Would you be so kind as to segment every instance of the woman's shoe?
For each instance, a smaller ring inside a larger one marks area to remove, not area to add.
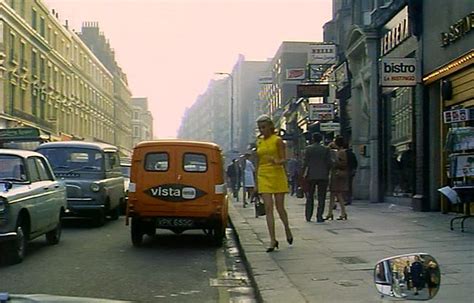
[[[289,238],[287,238],[287,241],[289,245],[292,245],[293,243],[293,237],[292,236]]]
[[[333,220],[334,218],[333,214],[329,215],[328,215],[323,219],[326,220]]]
[[[338,218],[336,219],[339,220],[347,220],[347,214],[343,215],[342,215]]]
[[[267,248],[266,252],[269,253],[267,252],[272,252],[276,249],[274,248],[278,249],[279,245],[278,241],[275,241],[274,245],[271,247]]]

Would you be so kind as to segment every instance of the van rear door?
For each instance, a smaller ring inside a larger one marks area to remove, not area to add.
[[[215,162],[213,151],[212,150],[200,147],[194,147],[190,148],[180,148],[177,152],[177,158],[179,165],[178,170],[177,181],[182,187],[183,206],[186,207],[186,211],[189,211],[193,213],[199,213],[212,211],[213,208],[212,201],[214,197],[215,183],[215,167],[211,164]]]
[[[173,215],[175,211],[175,204],[173,203],[175,193],[169,185],[176,183],[177,174],[176,169],[177,165],[176,161],[175,150],[161,145],[146,147],[136,150],[139,154],[132,165],[139,165],[141,169],[136,169],[132,170],[131,181],[136,184],[136,192],[145,194],[140,204],[144,211],[160,212],[160,215]]]

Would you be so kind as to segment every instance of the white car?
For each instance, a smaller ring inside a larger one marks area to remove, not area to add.
[[[36,152],[21,150],[0,149],[0,256],[6,256],[8,261],[15,263],[21,262],[24,257],[28,241],[45,234],[48,244],[58,244],[61,234],[61,220],[67,206],[66,191],[65,185],[57,180],[47,159],[42,155]]]

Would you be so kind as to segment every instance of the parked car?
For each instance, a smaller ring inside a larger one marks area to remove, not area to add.
[[[0,149],[0,244],[1,256],[6,256],[13,263],[19,263],[24,259],[27,241],[46,234],[46,239],[49,244],[56,244],[60,241],[61,231],[61,219],[67,205],[65,185],[57,180],[46,158],[37,152],[21,150]]]
[[[119,219],[120,209],[120,204],[124,203],[124,182],[120,168],[120,159],[118,153],[118,148],[112,145],[94,142],[74,141],[57,142],[44,143],[35,150],[47,157],[51,164],[55,175],[66,183],[68,204],[65,216],[72,217],[87,217],[92,218],[96,226],[102,226],[105,222],[105,218],[108,214],[114,220]]]

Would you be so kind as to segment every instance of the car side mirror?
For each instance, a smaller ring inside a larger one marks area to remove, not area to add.
[[[441,274],[439,264],[431,255],[423,253],[408,254],[390,257],[379,261],[376,265],[374,271],[374,282],[377,290],[381,295],[409,300],[428,300],[433,298],[439,290],[441,282]]]

